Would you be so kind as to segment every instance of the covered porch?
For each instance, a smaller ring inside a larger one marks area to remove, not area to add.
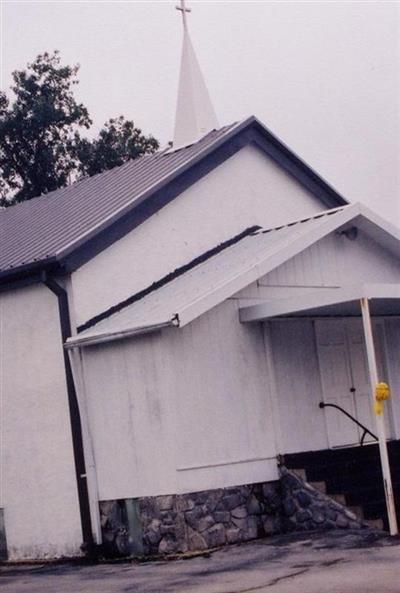
[[[301,320],[311,323],[320,382],[320,400],[318,406],[324,418],[328,448],[346,447],[359,444],[378,442],[391,533],[397,533],[394,497],[386,440],[398,438],[399,410],[397,377],[394,371],[396,366],[396,355],[393,347],[388,350],[387,329],[393,321],[399,321],[400,307],[400,284],[364,284],[313,291],[284,298],[272,298],[253,305],[241,307],[239,313],[241,322],[247,324],[263,322],[270,325],[270,336],[277,382],[284,380],[295,383],[305,371],[298,365],[288,365],[285,370],[276,354],[274,340],[280,340],[276,321],[280,320],[290,331],[290,325]],[[291,434],[285,424],[286,402],[283,394],[283,408],[279,412],[281,431]],[[394,377],[394,402],[387,398],[384,385],[390,385]],[[305,344],[297,335],[297,346],[302,349]],[[277,408],[281,407],[280,396],[277,401]],[[287,345],[290,341],[285,334],[284,340]],[[281,395],[286,390],[277,388]],[[307,398],[307,389],[304,394]]]
[[[364,425],[372,432],[376,432],[376,425],[371,398],[371,380],[375,383],[383,381],[391,385],[395,401],[387,401],[385,415],[386,431],[389,438],[398,438],[400,427],[396,394],[399,388],[398,379],[393,371],[396,364],[396,352],[388,348],[389,334],[393,333],[392,327],[400,317],[400,284],[375,284],[371,283],[330,289],[320,289],[284,298],[273,298],[253,305],[241,307],[239,311],[240,322],[245,323],[268,322],[271,327],[272,340],[279,343],[280,326],[287,347],[295,338],[296,344],[306,348],[310,341],[305,329],[303,340],[297,329],[295,337],[290,338],[291,328],[302,327],[294,321],[307,322],[303,327],[312,328],[315,356],[319,371],[320,385],[320,402],[338,405]],[[329,447],[355,445],[362,439],[363,431],[342,414],[327,409],[326,420]],[[301,380],[301,373],[297,365],[287,364],[286,374],[292,375],[292,380]],[[271,344],[273,350],[279,350],[279,344]],[[276,351],[275,362],[279,367],[278,357]],[[377,362],[371,359],[372,351]]]

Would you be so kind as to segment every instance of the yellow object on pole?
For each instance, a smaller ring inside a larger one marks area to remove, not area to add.
[[[390,396],[390,390],[388,385],[384,382],[381,382],[376,384],[375,391],[375,399],[378,401],[383,401],[387,400]]]
[[[363,297],[360,301],[361,307],[367,355],[371,387],[372,389],[372,400],[376,416],[376,421],[382,470],[387,511],[388,515],[390,534],[395,536],[398,532],[397,521],[388,455],[384,419],[382,411],[383,406],[382,402],[389,396],[388,389],[382,388],[382,384],[378,382],[378,377],[376,357],[372,329],[368,299]],[[376,411],[379,405],[380,411]],[[378,399],[378,392],[381,399]]]
[[[376,383],[375,390],[375,400],[373,404],[373,408],[376,415],[382,414],[384,408],[383,403],[385,401],[390,397],[390,390],[388,385],[384,382]]]

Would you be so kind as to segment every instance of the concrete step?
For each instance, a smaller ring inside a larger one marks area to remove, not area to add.
[[[383,530],[384,528],[384,524],[383,519],[377,518],[379,519],[364,519],[364,521],[363,522],[371,528],[374,529]]]
[[[363,521],[364,519],[364,515],[362,507],[357,505],[350,505],[352,506],[347,506],[347,509],[353,513],[359,520]]]
[[[376,529],[387,529],[387,520],[385,510],[385,499],[379,457],[379,447],[375,445],[367,445],[363,447],[355,447],[304,453],[285,456],[284,460],[289,468],[294,464],[305,469],[309,483],[321,490],[316,484],[324,482],[329,496],[337,502],[345,506],[365,523]],[[395,498],[400,501],[400,440],[388,443],[393,485]],[[340,493],[331,496],[331,492]]]
[[[312,482],[307,482],[316,490],[317,490],[322,493],[326,494],[326,485],[325,481],[310,481]]]
[[[373,529],[387,529],[387,521],[385,511],[385,501],[378,449],[376,445],[369,445],[364,447],[306,453],[293,456],[292,461],[287,464],[289,468],[293,465],[297,465],[296,473],[313,487],[344,506],[360,520]],[[400,441],[389,443],[395,497],[400,501]]]
[[[297,468],[290,470],[292,471],[300,478],[305,481],[307,481],[306,472],[306,470],[302,468]]]
[[[336,493],[338,494],[329,494],[329,497],[332,499],[336,502],[344,506],[348,506],[346,504],[346,499],[344,494],[340,494]]]

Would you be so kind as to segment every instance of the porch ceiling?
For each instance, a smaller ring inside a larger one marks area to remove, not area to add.
[[[328,289],[322,288],[312,292],[302,295],[297,294],[291,297],[267,300],[255,305],[239,308],[240,321],[244,323],[261,321],[277,317],[290,317],[361,316],[360,299],[369,298],[371,314],[376,316],[395,315],[400,315],[400,284],[361,284],[361,285]]]

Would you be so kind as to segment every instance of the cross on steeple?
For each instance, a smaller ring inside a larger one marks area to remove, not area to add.
[[[185,31],[187,30],[187,20],[186,13],[187,13],[191,12],[191,9],[186,7],[185,2],[185,0],[180,0],[180,6],[176,6],[175,8],[180,11],[181,11],[182,15],[183,22],[183,26]]]
[[[218,122],[191,42],[187,25],[187,13],[192,11],[186,7],[185,0],[180,0],[180,5],[175,8],[182,13],[183,29],[183,40],[177,104],[173,145],[175,149],[192,144],[212,130],[218,128]]]

